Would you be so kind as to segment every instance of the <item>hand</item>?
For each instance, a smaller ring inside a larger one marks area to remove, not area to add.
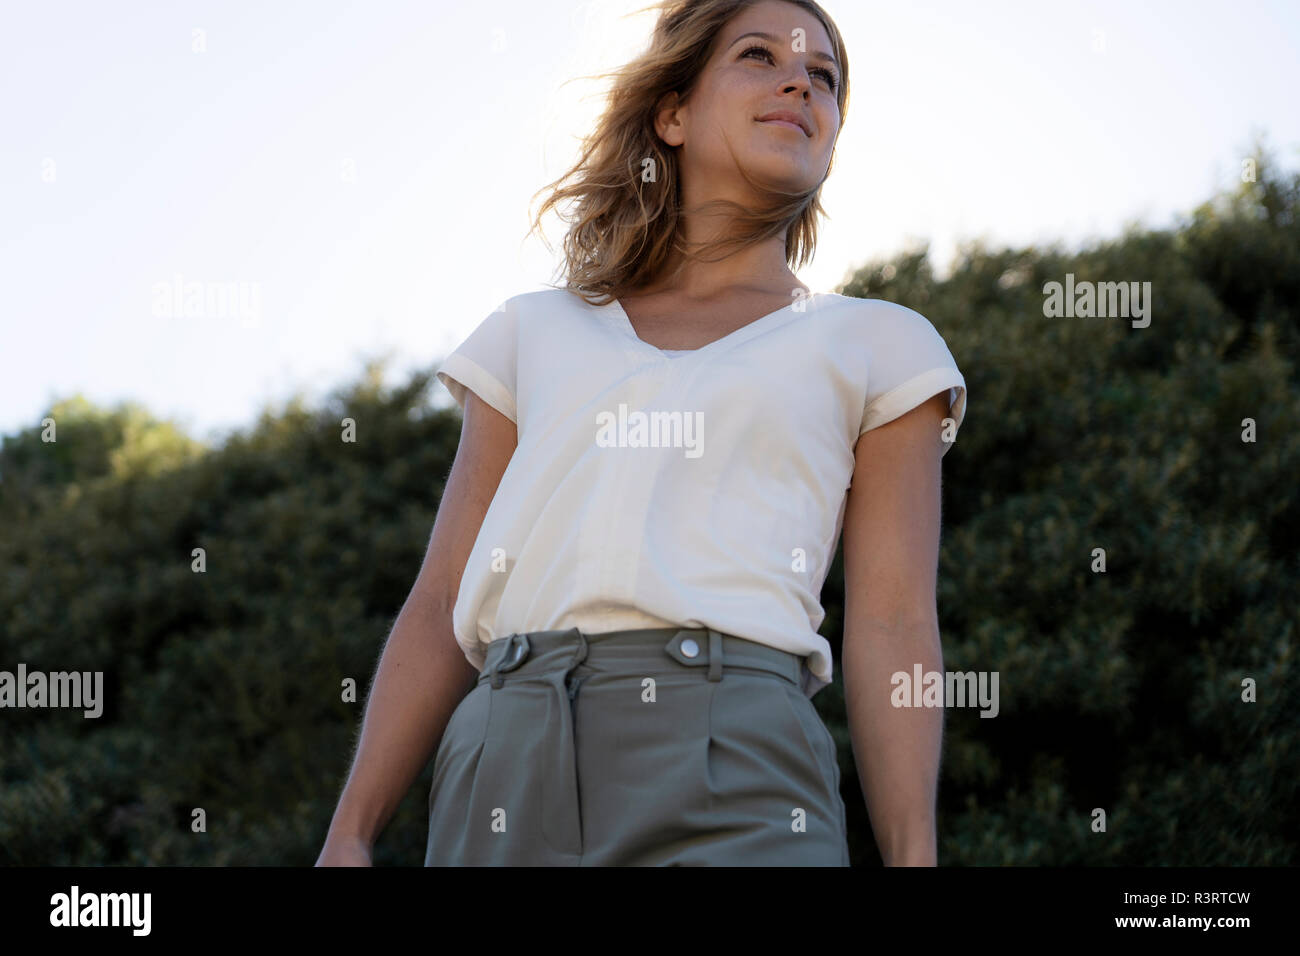
[[[315,866],[372,866],[372,846],[362,838],[328,838],[316,862]]]

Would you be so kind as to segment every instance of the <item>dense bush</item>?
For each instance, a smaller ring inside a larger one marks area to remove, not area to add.
[[[1136,230],[1085,250],[966,248],[948,280],[935,280],[924,249],[863,268],[841,292],[898,301],[927,315],[945,336],[970,385],[970,416],[946,461],[939,603],[947,669],[999,671],[1000,717],[948,711],[940,799],[941,864],[1296,864],[1296,790],[1300,718],[1285,695],[1296,688],[1300,441],[1300,176],[1276,174],[1261,156],[1259,180],[1209,202],[1171,231]],[[210,450],[130,406],[103,412],[76,398],[52,407],[59,441],[41,442],[39,425],[4,440],[0,463],[0,669],[103,670],[107,708],[97,721],[59,709],[0,711],[0,862],[11,864],[309,864],[315,860],[349,762],[363,704],[342,703],[339,682],[351,676],[365,692],[384,639],[417,572],[459,435],[458,413],[430,405],[431,372],[389,390],[372,373],[313,411],[296,402]],[[1152,282],[1153,316],[1145,330],[1117,318],[1045,318],[1043,285],[1070,272],[1079,280]],[[853,766],[838,680],[815,699],[839,741],[856,863],[878,864]],[[379,842],[376,863],[422,862],[428,767]],[[826,633],[838,651],[843,602],[842,558],[837,557],[823,594]],[[206,810],[207,833],[190,832],[193,808]],[[1241,702],[1245,677],[1258,682],[1258,703]],[[339,440],[344,417],[357,421],[357,442]],[[206,574],[190,571],[194,547],[206,549]],[[1108,813],[1106,833],[1089,829],[1095,807]],[[1094,548],[1105,549],[1106,573],[1092,572]],[[1254,419],[1257,441],[1242,442],[1244,418]]]

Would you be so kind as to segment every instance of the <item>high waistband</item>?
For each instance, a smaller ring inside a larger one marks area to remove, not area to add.
[[[587,634],[576,627],[570,629],[515,633],[488,643],[485,663],[476,684],[490,681],[493,687],[501,687],[507,679],[560,670],[570,671],[582,663],[595,670],[610,668],[652,669],[663,666],[668,659],[688,668],[703,668],[708,681],[720,681],[726,670],[755,670],[773,674],[801,688],[806,670],[805,657],[709,628],[661,628],[629,629]]]

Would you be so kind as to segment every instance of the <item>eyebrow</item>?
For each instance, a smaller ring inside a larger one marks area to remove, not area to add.
[[[774,44],[778,42],[778,38],[770,34],[759,31],[752,31],[739,36],[729,44],[728,49],[733,46],[741,40],[750,37],[757,37],[768,40]],[[808,54],[815,59],[821,60],[830,63],[838,70],[839,66],[832,55],[821,51],[813,51]]]

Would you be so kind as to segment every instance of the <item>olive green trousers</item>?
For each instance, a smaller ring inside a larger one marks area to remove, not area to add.
[[[426,866],[637,866],[660,865],[769,866],[848,866],[850,861],[835,742],[801,687],[802,657],[710,629],[657,628],[588,634],[574,629],[511,635],[489,643],[479,680],[451,716],[437,750],[430,794]]]

